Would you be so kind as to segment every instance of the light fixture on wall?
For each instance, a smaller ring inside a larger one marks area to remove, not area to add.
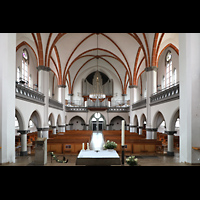
[[[100,76],[101,76],[98,70],[98,60],[100,57],[98,54],[98,32],[97,34],[97,57],[96,55],[97,63],[97,70],[94,76],[93,85],[93,93],[89,94],[89,99],[93,101],[94,103],[97,99],[101,102],[105,100],[106,96],[103,92],[102,86],[100,82]]]

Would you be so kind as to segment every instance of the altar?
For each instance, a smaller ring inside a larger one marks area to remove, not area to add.
[[[76,160],[76,165],[96,166],[104,166],[117,165],[121,165],[120,158],[118,154],[115,150],[81,150]]]

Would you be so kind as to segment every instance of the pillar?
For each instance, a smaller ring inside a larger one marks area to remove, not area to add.
[[[139,131],[139,135],[142,135],[143,126],[140,126],[138,127]]]
[[[65,91],[66,85],[59,85],[58,88],[58,101],[63,104],[63,107],[61,121],[62,119],[60,126],[57,128],[59,128],[58,132],[65,132],[66,125],[65,122]]]
[[[108,124],[106,124],[106,130],[109,130],[110,125]]]
[[[69,94],[67,95],[71,98],[69,100],[69,104],[72,105],[73,98],[73,94]]]
[[[58,125],[58,132],[65,132],[65,129],[66,125]]]
[[[178,132],[174,131],[165,131],[166,134],[168,134],[168,148],[167,155],[170,156],[174,156],[174,134]]]
[[[0,33],[0,148],[0,163],[7,163],[5,162],[15,163],[15,84],[16,62],[16,33]]]
[[[56,134],[56,126],[52,126],[52,130],[54,135]]]
[[[157,128],[152,128],[152,139],[157,139]]]
[[[129,126],[130,132],[130,133],[134,132],[134,126],[130,124]]]
[[[46,137],[47,139],[49,138],[48,133],[49,128],[48,119],[49,100],[49,72],[51,71],[50,67],[43,66],[39,66],[37,67],[38,73],[38,91],[44,94],[45,97],[44,102],[45,103],[44,108],[43,123],[41,128],[42,129],[38,131],[38,137]]]
[[[45,138],[49,139],[49,128],[37,128],[38,134],[38,138]]]
[[[31,131],[29,130],[18,130],[17,132],[21,133],[21,147],[20,156],[27,156],[27,134]]]
[[[200,96],[200,77],[199,79],[200,71],[200,33],[179,33],[179,61],[180,71],[179,75],[180,81],[180,124],[181,124],[180,129],[180,162],[196,163],[200,163],[200,150],[195,150],[191,147],[200,147],[200,139],[199,135],[200,125],[200,114],[199,116],[200,110],[199,102]]]
[[[153,66],[149,67],[148,66],[145,70],[147,74],[147,91],[146,102],[147,116],[146,133],[146,139],[152,139],[152,134],[151,127],[152,129],[151,120],[151,111],[150,100],[150,96],[157,91],[157,67]]]
[[[137,133],[137,125],[133,125],[135,126],[132,126],[133,130],[133,132]]]

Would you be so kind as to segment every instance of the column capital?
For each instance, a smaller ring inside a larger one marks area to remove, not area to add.
[[[165,134],[172,135],[173,135],[178,132],[176,131],[165,131]]]
[[[40,66],[37,67],[37,70],[40,71],[40,70],[47,71],[47,72],[51,71],[50,67],[48,67],[40,65]]]
[[[27,134],[31,131],[29,130],[17,130],[18,133],[25,134]]]
[[[137,88],[139,86],[135,85],[129,85],[129,88]]]
[[[146,67],[145,70],[146,72],[153,71],[157,72],[158,68],[155,66],[149,66],[151,67]]]
[[[66,85],[58,85],[58,88],[66,88]]]
[[[43,128],[37,128],[38,131],[48,131],[50,129],[47,127]]]

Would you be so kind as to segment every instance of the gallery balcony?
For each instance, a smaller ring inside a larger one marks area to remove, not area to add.
[[[25,100],[31,102],[36,103],[41,105],[45,105],[44,100],[45,97],[44,94],[39,92],[34,89],[29,87],[26,85],[16,81],[16,86],[15,90],[16,98],[19,99]]]
[[[123,101],[125,102],[119,101],[114,101],[111,103],[106,99],[102,102],[101,102],[98,100],[97,100],[94,102],[88,99],[88,100],[84,102],[80,100],[73,100],[72,102],[68,102],[66,106],[65,107],[66,112],[88,112],[88,110],[95,111],[103,111],[107,110],[107,112],[129,112],[130,107],[128,103],[126,103],[130,101]]]
[[[179,99],[179,82],[177,82],[177,83],[170,86],[158,92],[151,95],[150,100],[150,105],[153,106],[151,105],[156,105],[162,103],[172,101],[178,99]]]

